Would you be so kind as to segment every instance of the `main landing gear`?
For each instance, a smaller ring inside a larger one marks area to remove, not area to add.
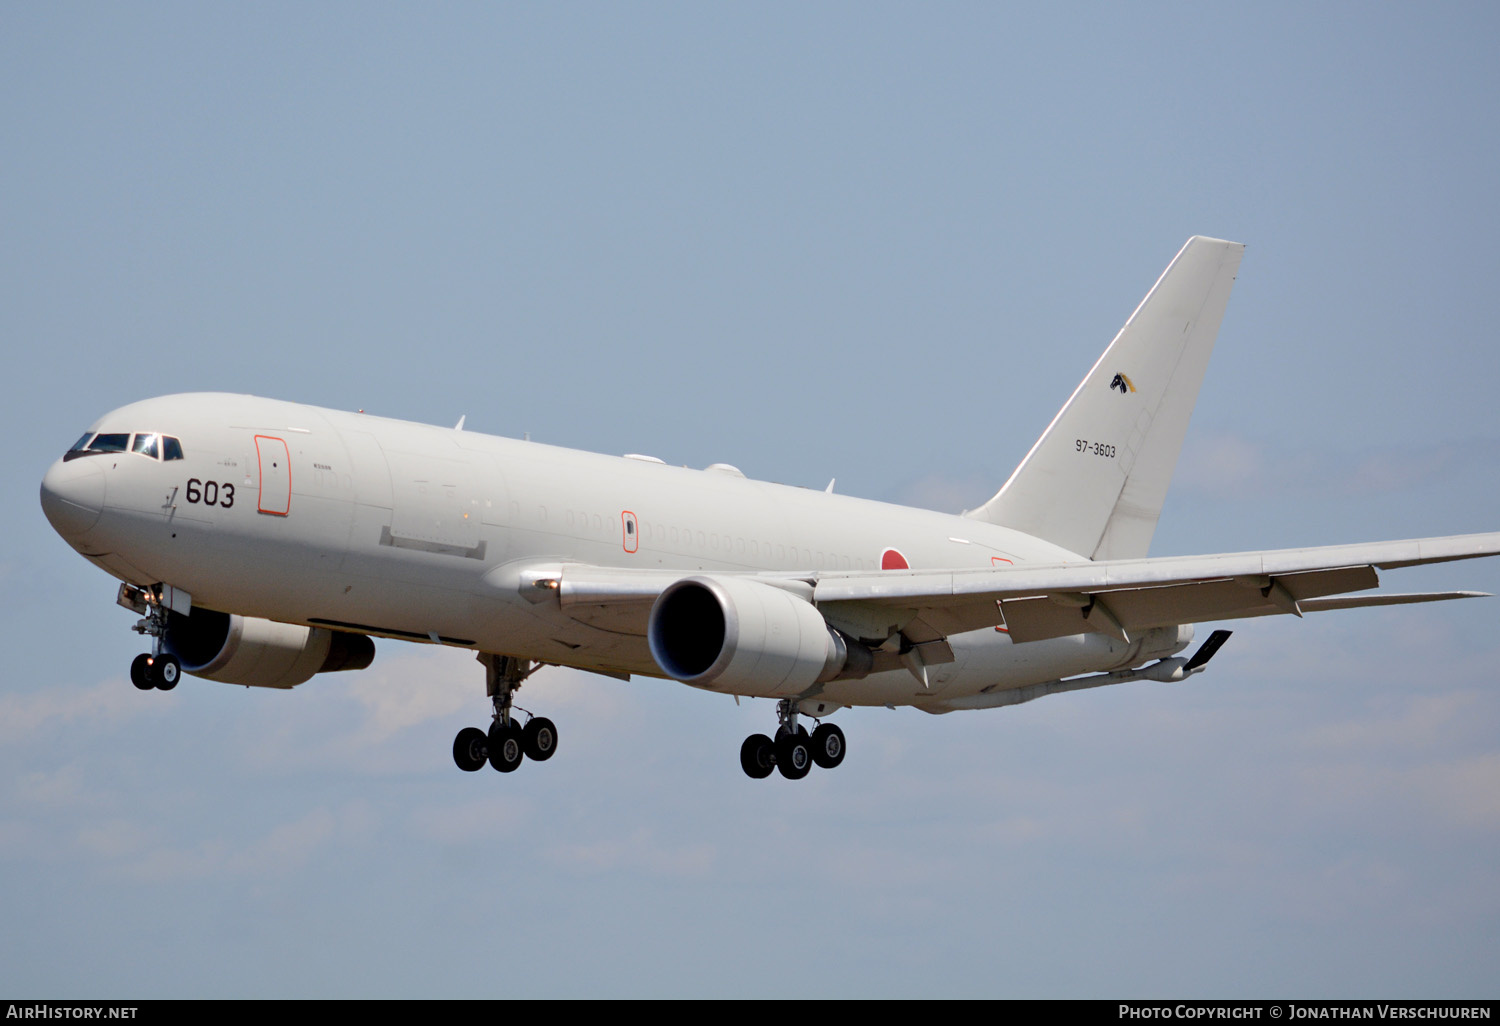
[[[493,721],[487,731],[477,727],[464,728],[456,736],[453,747],[454,761],[460,769],[469,772],[477,771],[488,762],[497,772],[511,772],[519,767],[524,757],[543,762],[555,753],[557,741],[556,726],[547,718],[530,716],[523,727],[512,713],[513,695],[523,681],[542,665],[514,658],[483,653],[477,658],[487,669],[487,692],[494,708]]]
[[[132,662],[130,670],[131,681],[138,690],[156,689],[168,691],[176,687],[182,673],[181,663],[177,656],[164,650],[168,621],[168,610],[154,599],[150,591],[142,591],[140,597],[145,601],[145,617],[133,627],[136,632],[150,637],[152,651],[137,656]]]
[[[800,779],[806,776],[814,764],[827,770],[837,767],[843,760],[846,751],[844,734],[839,727],[830,723],[819,723],[809,737],[805,727],[798,723],[798,714],[791,700],[783,699],[778,703],[777,712],[780,725],[773,739],[761,733],[746,738],[741,747],[740,758],[742,769],[751,778],[766,778],[776,769],[787,779]]]

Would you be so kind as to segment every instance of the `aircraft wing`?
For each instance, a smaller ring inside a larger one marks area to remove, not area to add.
[[[1018,643],[1095,631],[1127,640],[1154,627],[1257,616],[1476,597],[1478,592],[1351,595],[1378,587],[1378,570],[1500,554],[1500,532],[1486,534],[1258,552],[932,571],[787,572],[735,574],[789,590],[815,602],[829,622],[851,636],[876,644],[899,633],[911,644],[933,643],[952,634],[994,627],[1004,630]],[[692,575],[677,571],[638,570],[569,564],[533,574],[533,586],[555,592],[563,610],[577,620],[621,634],[644,635],[653,602],[666,586],[686,576],[725,576],[721,570]]]
[[[1071,563],[995,570],[911,571],[825,576],[816,583],[815,600],[832,620],[846,603],[913,611],[913,619],[943,635],[995,625],[1007,629],[1016,643],[1093,631],[1127,639],[1135,632],[1162,626],[1265,615],[1472,597],[1482,593],[1464,592],[1348,596],[1377,587],[1379,570],[1500,554],[1499,532],[1466,536],[1228,554]]]

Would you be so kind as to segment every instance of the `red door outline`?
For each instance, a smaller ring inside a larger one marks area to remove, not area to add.
[[[258,512],[286,517],[289,513],[291,491],[289,451],[286,442],[282,439],[271,436],[256,435],[254,440],[257,448],[259,489]]]

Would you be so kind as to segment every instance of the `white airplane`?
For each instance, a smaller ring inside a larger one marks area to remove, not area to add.
[[[290,688],[321,672],[369,666],[374,636],[470,648],[485,667],[493,723],[460,731],[453,754],[461,769],[510,771],[556,752],[555,724],[514,707],[515,692],[540,665],[563,665],[617,677],[663,676],[712,692],[777,699],[778,732],[745,739],[740,763],[750,777],[799,777],[843,761],[845,735],[822,718],[845,706],[911,706],[934,713],[1017,704],[1048,694],[1136,680],[1177,681],[1202,671],[1230,632],[1217,631],[1188,659],[1193,622],[1467,597],[1478,593],[1373,594],[1379,570],[1500,553],[1500,533],[1355,545],[1152,559],[1146,557],[1244,246],[1196,236],[1184,246],[1004,486],[983,506],[956,516],[755,481],[724,463],[697,471],[638,455],[610,457],[438,427],[241,395],[188,393],[136,402],[102,416],[43,477],[40,502],[56,531],[85,557],[122,581],[118,601],[143,617],[136,626],[152,644],[130,669],[136,687],[173,689],[183,672],[231,684]]]

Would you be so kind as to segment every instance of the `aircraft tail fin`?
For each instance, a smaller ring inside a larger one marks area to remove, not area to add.
[[[1016,470],[992,499],[965,515],[1019,530],[1095,560],[1146,557],[1245,246],[1195,235],[1185,244]]]

